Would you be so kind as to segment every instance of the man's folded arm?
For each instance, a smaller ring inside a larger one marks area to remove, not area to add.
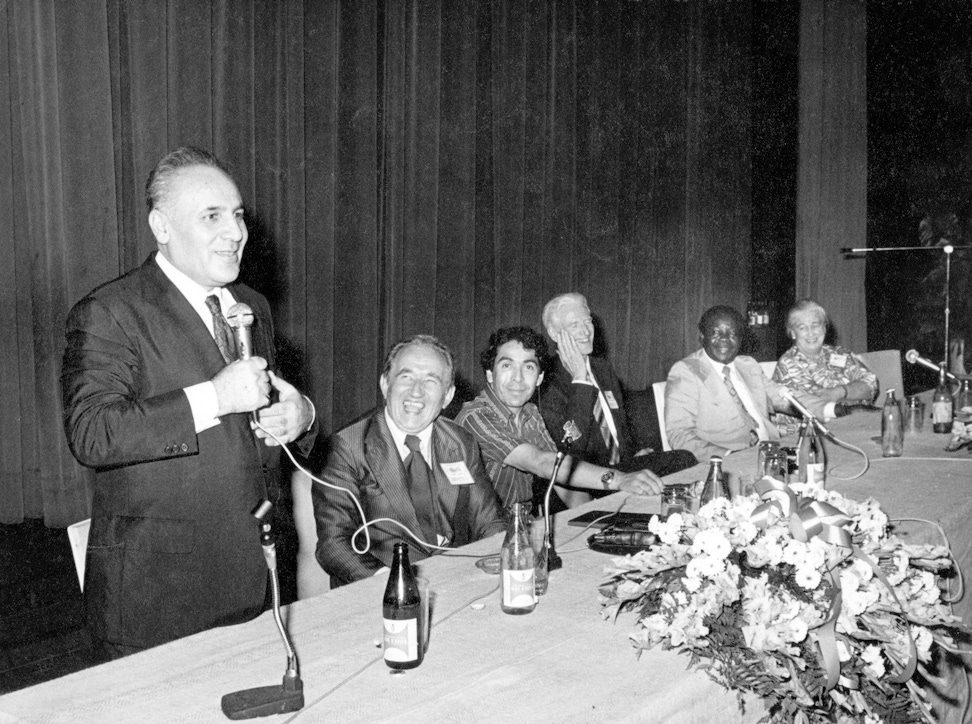
[[[89,299],[75,306],[67,322],[67,344],[61,378],[65,433],[71,450],[79,462],[90,467],[119,466],[198,453],[195,425],[189,401],[182,389],[176,389],[145,399],[138,399],[137,377],[139,366],[138,356],[130,346],[128,333],[122,329],[108,309],[97,300]]]
[[[683,363],[675,363],[667,379],[665,397],[665,425],[671,448],[675,450],[682,449],[690,451],[699,461],[704,461],[713,456],[723,456],[728,453],[727,449],[704,439],[697,434],[697,425],[699,410],[698,390],[701,388],[691,380],[692,372],[685,367]]]
[[[336,490],[318,483],[313,483],[312,494],[318,538],[316,557],[320,565],[327,573],[344,582],[350,582],[370,576],[383,567],[383,563],[370,553],[358,554],[352,548],[351,539],[356,529],[362,524],[360,512],[351,497],[361,498],[357,471],[346,445],[337,435],[331,438],[331,448],[326,467],[320,476],[322,480],[343,490]],[[366,544],[363,531],[355,540],[360,548]]]

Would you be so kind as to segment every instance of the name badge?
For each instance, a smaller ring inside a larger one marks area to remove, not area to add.
[[[465,463],[461,461],[450,463],[439,463],[440,467],[447,477],[451,485],[471,485],[475,482]]]
[[[832,354],[830,357],[829,364],[830,366],[840,368],[845,368],[847,364],[847,354]]]
[[[609,408],[613,410],[618,410],[619,406],[614,396],[612,391],[606,390],[602,392],[608,403]]]

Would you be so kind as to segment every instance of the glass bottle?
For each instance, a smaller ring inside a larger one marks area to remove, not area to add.
[[[959,413],[972,413],[972,386],[969,385],[972,383],[972,378],[967,377],[960,377],[961,381],[960,389],[955,400],[954,409],[957,417]]]
[[[820,488],[824,487],[826,471],[826,456],[821,435],[817,431],[815,425],[811,424],[808,427],[808,438],[806,460],[806,483]]]
[[[409,561],[407,544],[400,542],[394,545],[393,559],[388,581],[383,598],[383,654],[386,665],[394,669],[411,669],[420,665],[424,657],[420,627],[424,625],[420,592]]]
[[[514,503],[511,507],[508,527],[501,551],[501,609],[508,614],[520,615],[530,613],[536,608],[537,598],[535,584],[535,555],[529,538],[529,526],[525,519],[525,507],[520,503]]]
[[[809,439],[808,430],[812,430],[807,419],[803,418],[800,423],[796,448],[797,452],[797,478],[796,482],[807,482],[807,462],[809,446]]]
[[[700,501],[701,506],[717,498],[729,498],[725,477],[722,471],[722,457],[713,455],[710,459],[710,468],[705,481]]]
[[[885,402],[882,413],[882,456],[887,457],[897,457],[902,455],[903,427],[903,422],[901,410],[893,388],[887,390]]]
[[[939,366],[939,382],[933,395],[932,406],[933,432],[938,433],[951,433],[953,410],[953,402],[949,385],[946,378],[946,373],[944,365]]]

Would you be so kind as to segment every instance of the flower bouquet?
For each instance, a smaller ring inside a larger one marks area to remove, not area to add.
[[[761,696],[768,710],[764,722],[808,723],[825,722],[912,722],[935,721],[923,687],[943,685],[934,670],[943,651],[955,651],[955,640],[966,632],[940,596],[939,575],[953,567],[947,546],[908,544],[889,532],[888,518],[872,498],[860,503],[832,491],[764,479],[756,483],[757,496],[714,500],[694,514],[671,514],[666,521],[653,517],[650,528],[660,541],[645,552],[611,560],[609,581],[600,589],[606,618],[632,609],[638,612],[638,628],[630,637],[639,652],[657,645],[689,655],[689,666],[705,671],[716,682],[739,693],[739,708],[744,709],[744,691]]]

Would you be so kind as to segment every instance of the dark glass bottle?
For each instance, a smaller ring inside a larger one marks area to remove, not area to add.
[[[383,648],[385,664],[394,669],[410,669],[421,665],[424,656],[421,627],[423,624],[420,591],[410,565],[407,544],[400,542],[394,545],[394,556],[383,600]]]
[[[821,435],[817,431],[815,425],[811,424],[808,427],[808,435],[806,465],[806,483],[824,488],[826,472],[826,456]]]
[[[939,382],[933,396],[932,405],[933,432],[938,433],[951,433],[953,412],[953,402],[950,387],[946,378],[945,368],[942,364],[939,369]]]
[[[896,457],[901,456],[903,449],[903,420],[901,410],[895,395],[894,389],[887,389],[886,398],[882,413],[882,456],[887,457]]]
[[[706,478],[699,504],[703,505],[717,498],[729,498],[729,494],[725,477],[722,471],[722,457],[713,455],[710,459],[710,468]]]
[[[809,449],[809,436],[808,432],[812,432],[812,428],[806,418],[803,418],[800,423],[796,448],[797,452],[797,482],[807,482],[807,461]]]
[[[535,609],[537,600],[535,581],[535,556],[529,537],[529,528],[525,520],[525,509],[521,503],[514,503],[510,509],[509,524],[501,551],[501,608],[505,613],[517,615],[530,613]]]

